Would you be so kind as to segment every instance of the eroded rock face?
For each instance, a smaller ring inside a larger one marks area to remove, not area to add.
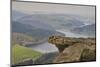
[[[58,56],[55,58],[53,62],[56,63],[71,62],[87,61],[92,61],[96,60],[96,47],[95,38],[75,38],[65,37],[57,36],[53,36],[49,38],[49,42],[56,45],[58,48],[60,52]]]
[[[58,48],[61,53],[66,47],[67,47],[74,44],[72,43],[76,41],[75,40],[71,41],[71,38],[67,38],[59,36],[51,36],[48,41],[50,43],[55,44]]]
[[[84,49],[80,57],[80,61],[95,61],[96,59],[96,50]]]
[[[64,51],[60,53],[58,57],[54,60],[54,63],[59,63],[66,62],[70,62],[79,61],[80,57],[81,54],[84,48],[84,46],[85,45],[81,44],[78,43],[72,46],[67,47],[69,48],[64,49]]]

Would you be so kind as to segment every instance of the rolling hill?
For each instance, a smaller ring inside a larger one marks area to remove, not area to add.
[[[18,22],[12,22],[12,33],[19,33],[19,35],[14,35],[13,37],[14,39],[19,41],[20,40],[22,39],[24,40],[26,39],[27,41],[31,40],[30,39],[28,40],[26,38],[27,37],[28,37],[30,38],[30,36],[32,40],[30,41],[33,41],[35,44],[37,42],[38,43],[47,41],[48,37],[52,35],[64,35],[64,34],[57,32],[54,30],[47,30],[36,28],[32,26],[27,24],[23,24]],[[14,38],[17,37],[17,39]],[[25,39],[24,39],[22,38],[25,38]],[[23,36],[22,37],[22,35],[23,35]]]
[[[42,53],[35,51],[29,48],[18,45],[16,45],[12,47],[12,61],[13,63],[11,64],[17,64],[23,62],[23,60],[28,59],[35,59],[39,58],[42,54]]]
[[[12,10],[12,21],[19,21],[17,20],[23,17],[28,16],[27,14],[20,12],[16,10]]]
[[[37,13],[33,14],[35,13],[31,14],[33,15],[25,14],[19,11],[13,10],[12,13],[12,17],[15,21],[16,18],[16,21],[24,24],[28,24],[38,28],[50,30],[56,29],[60,29],[64,28],[67,29],[71,29],[77,27],[82,26],[86,23],[82,20],[80,20],[80,17],[82,19],[82,17],[68,14],[64,14],[60,13],[62,14],[58,14],[50,13],[51,14],[47,13]]]
[[[95,37],[96,32],[96,28],[95,30],[96,26],[95,28],[96,24],[90,24],[92,25],[88,25],[80,27],[75,28],[71,30],[74,34],[75,33],[85,35]]]
[[[43,29],[46,29],[47,28],[48,29],[48,28],[51,28],[49,25],[51,25],[53,27],[53,29],[62,29],[62,28],[65,28],[65,29],[71,29],[75,27],[81,26],[84,25],[84,22],[80,20],[75,18],[74,16],[71,15],[71,16],[66,14],[64,15],[64,14],[33,14],[33,15],[30,15],[26,17],[27,16],[23,17],[23,18],[19,19],[21,23],[26,23],[26,24],[29,24],[34,26],[37,26],[38,27],[39,26],[39,28],[43,28]],[[40,25],[45,25],[46,28],[44,28],[44,26],[41,27]],[[38,26],[37,23],[38,23]],[[28,21],[28,23],[27,22]],[[39,25],[39,24],[41,24]]]

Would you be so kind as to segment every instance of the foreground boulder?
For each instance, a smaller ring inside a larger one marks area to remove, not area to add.
[[[96,50],[84,49],[81,55],[80,60],[81,61],[95,61],[96,59]]]
[[[53,63],[59,63],[68,62],[72,62],[87,61],[92,61],[96,60],[96,47],[95,38],[75,38],[65,37],[57,36],[53,36],[49,38],[49,42],[51,42],[51,43],[56,45],[58,48],[60,52],[58,56],[54,59]]]

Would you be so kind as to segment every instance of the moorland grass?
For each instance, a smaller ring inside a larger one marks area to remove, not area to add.
[[[42,53],[38,52],[26,47],[18,45],[14,45],[12,48],[12,64],[16,64],[21,62],[26,59],[31,58],[32,59],[36,59],[42,55]]]

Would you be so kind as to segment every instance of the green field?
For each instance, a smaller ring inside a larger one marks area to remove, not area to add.
[[[18,45],[14,45],[12,48],[12,64],[16,64],[22,62],[24,60],[29,58],[36,59],[42,55],[41,53],[33,50],[29,48]]]

